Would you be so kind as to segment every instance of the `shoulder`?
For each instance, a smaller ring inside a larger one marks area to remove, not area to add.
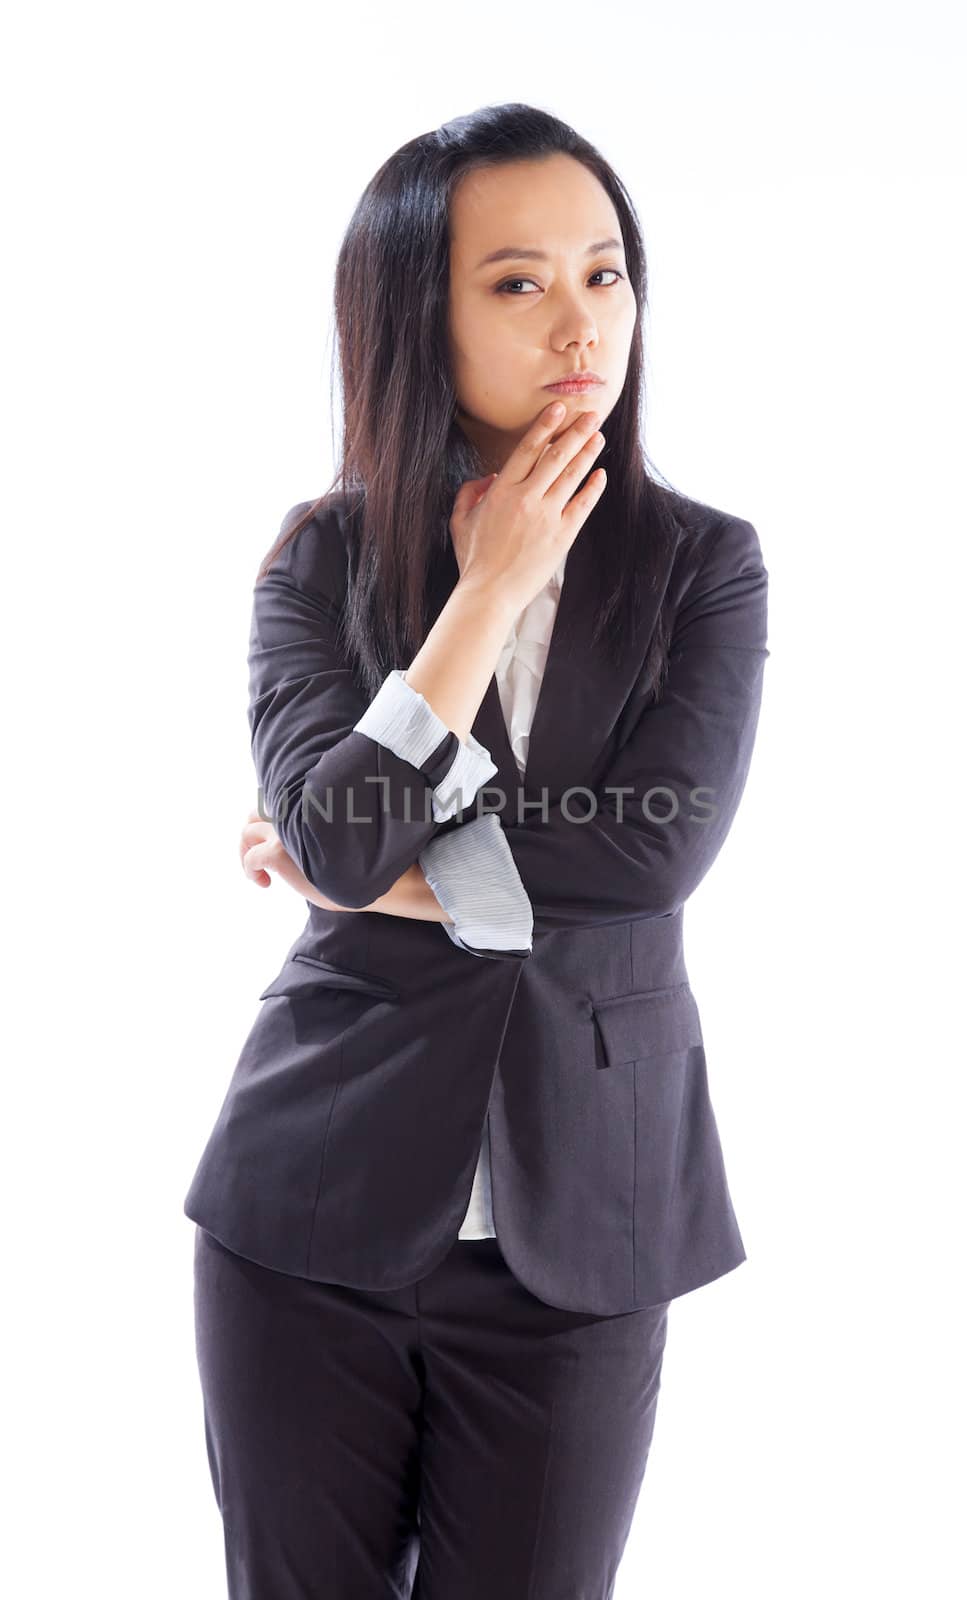
[[[768,651],[766,641],[768,614],[768,573],[764,563],[758,533],[751,520],[676,494],[683,533],[676,553],[673,590],[675,604],[674,637],[680,645],[686,641]]]
[[[350,559],[349,514],[351,500],[347,492],[333,490],[316,501],[304,501],[291,506],[282,519],[278,535],[259,569],[258,582],[287,580],[336,604],[341,604],[347,589]]]
[[[765,571],[759,533],[751,521],[738,515],[674,491],[666,491],[667,505],[679,529],[678,562],[693,577],[703,572],[707,575],[736,575],[752,568]]]
[[[668,586],[668,600],[673,618],[673,637],[679,641],[705,639],[716,644],[766,649],[769,581],[757,530],[751,520],[676,492],[667,493],[666,503],[679,533]]]
[[[676,532],[676,551],[673,558],[669,589],[676,605],[727,582],[752,576],[765,585],[768,576],[756,527],[749,519],[667,488],[664,492],[664,508]]]

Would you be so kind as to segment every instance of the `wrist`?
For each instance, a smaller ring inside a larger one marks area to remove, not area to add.
[[[447,916],[428,883],[419,862],[414,862],[401,876],[388,892],[363,909],[384,914],[429,921],[446,921]]]
[[[460,577],[450,597],[459,596],[458,604],[462,603],[473,613],[477,621],[490,623],[500,632],[507,633],[518,615],[521,607],[516,598],[505,586],[490,578],[485,579],[470,572]]]

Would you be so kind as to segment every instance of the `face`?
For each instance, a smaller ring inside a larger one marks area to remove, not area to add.
[[[554,436],[570,426],[580,412],[595,409],[601,426],[616,403],[624,382],[637,311],[622,247],[614,246],[589,252],[589,244],[622,237],[618,216],[604,188],[587,168],[570,156],[558,154],[543,160],[508,163],[466,175],[452,197],[449,328],[459,425],[480,449],[485,471],[497,471],[545,406],[560,398],[568,408]],[[557,395],[543,387],[579,367],[591,368],[605,383],[580,395]],[[483,258],[510,245],[516,254],[487,264]],[[544,260],[520,255],[519,250],[540,250]]]

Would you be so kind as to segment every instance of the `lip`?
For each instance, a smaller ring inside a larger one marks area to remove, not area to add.
[[[580,373],[544,386],[546,390],[561,394],[579,394],[603,386],[604,380],[595,374],[587,373]]]

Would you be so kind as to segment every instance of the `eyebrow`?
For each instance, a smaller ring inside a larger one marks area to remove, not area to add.
[[[484,257],[478,264],[476,270],[494,262],[504,260],[531,259],[545,261],[550,259],[546,252],[531,248],[508,246],[494,251]],[[624,250],[621,240],[611,237],[592,243],[585,253],[589,256],[611,249]]]

